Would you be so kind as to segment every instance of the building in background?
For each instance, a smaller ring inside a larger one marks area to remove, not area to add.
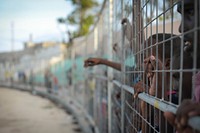
[[[44,69],[48,69],[53,65],[57,63],[62,61],[64,59],[64,55],[65,51],[63,46],[61,45],[64,45],[56,42],[51,42],[33,43],[27,42],[25,43],[25,47],[22,51],[8,52],[0,53],[0,73],[1,75],[0,80],[13,80],[17,82],[21,80],[20,78],[23,74],[27,77],[29,77],[31,71],[35,74],[41,73],[42,72],[46,70]]]

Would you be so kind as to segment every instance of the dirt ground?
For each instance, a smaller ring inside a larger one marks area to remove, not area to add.
[[[77,129],[78,125],[73,124],[73,119],[71,115],[66,114],[64,110],[60,109],[57,107],[52,103],[46,99],[38,97],[39,96],[34,96],[26,92],[22,92],[20,91],[2,88],[0,88],[0,133],[78,133],[72,129]]]

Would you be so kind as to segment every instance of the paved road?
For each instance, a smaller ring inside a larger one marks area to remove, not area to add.
[[[53,104],[49,101],[45,99],[41,98],[37,96],[34,96],[28,93],[4,88],[0,88],[0,133],[78,133],[72,129],[78,129],[78,125],[73,124],[73,117],[68,114],[66,114],[64,110],[60,109]]]

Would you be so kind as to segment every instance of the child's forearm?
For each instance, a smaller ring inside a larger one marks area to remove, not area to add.
[[[100,64],[102,64],[113,68],[119,71],[121,71],[121,64],[119,63],[114,62],[104,59],[103,58],[100,62]]]

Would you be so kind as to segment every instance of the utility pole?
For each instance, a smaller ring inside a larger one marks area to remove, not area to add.
[[[11,52],[14,52],[14,42],[15,44],[14,35],[14,21],[12,21],[11,24]]]
[[[15,40],[14,39],[14,21],[12,21],[11,24],[11,59],[9,65],[10,76],[9,74],[10,78],[9,76],[11,84],[12,86],[13,81],[13,77],[15,65],[14,64],[15,60],[14,47]]]

